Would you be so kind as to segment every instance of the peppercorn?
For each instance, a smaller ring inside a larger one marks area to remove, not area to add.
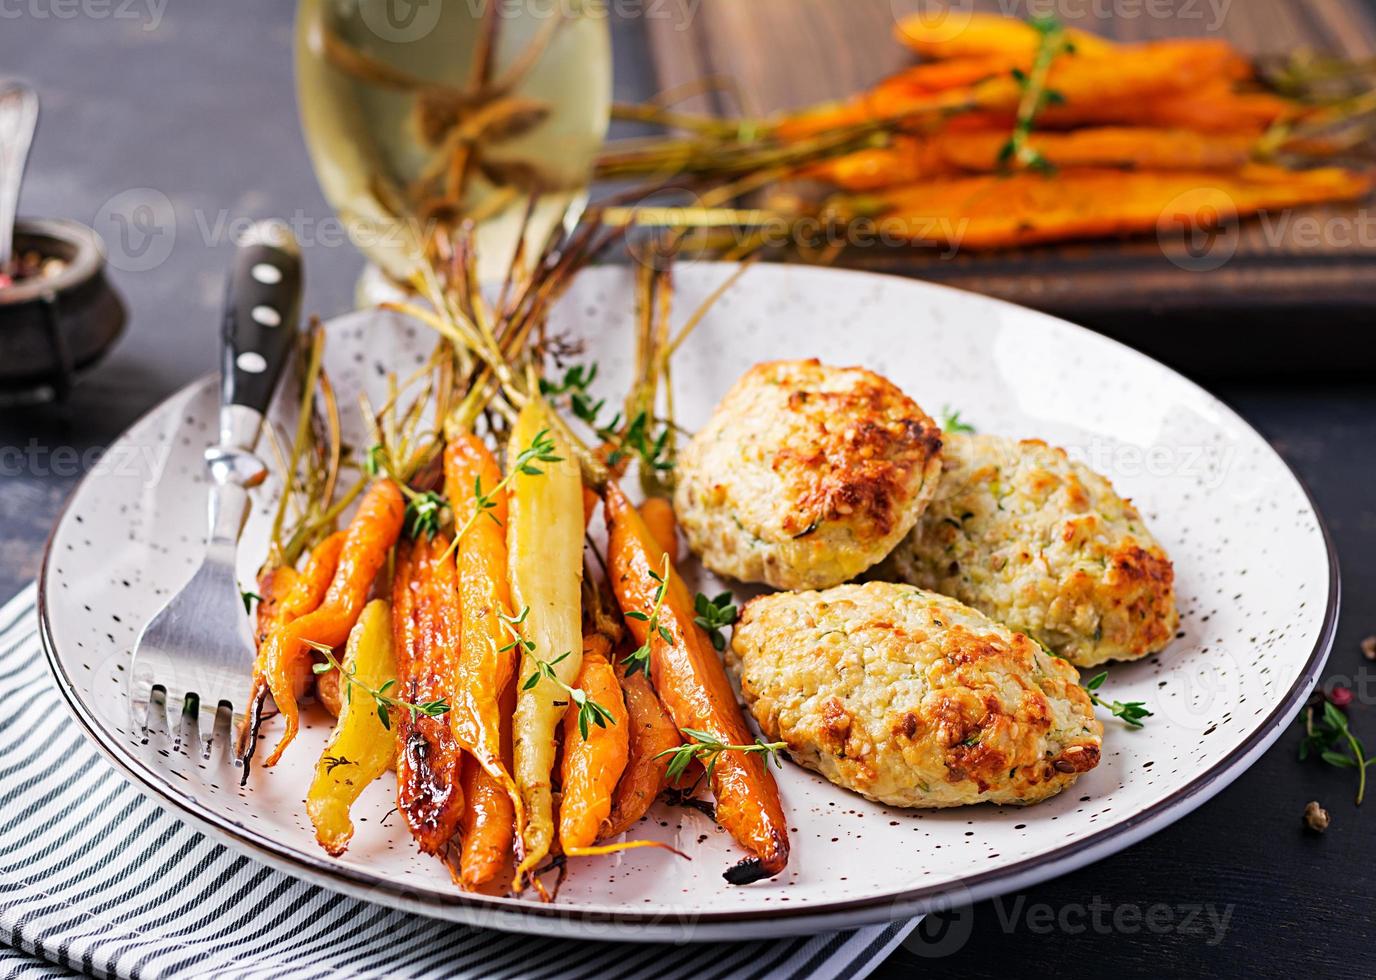
[[[1310,801],[1305,808],[1303,816],[1305,827],[1315,833],[1323,833],[1329,827],[1330,817],[1327,811],[1316,801]]]

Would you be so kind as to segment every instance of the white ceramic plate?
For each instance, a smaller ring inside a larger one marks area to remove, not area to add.
[[[330,720],[317,714],[276,770],[257,769],[245,790],[221,758],[203,761],[132,736],[123,682],[138,629],[199,562],[204,531],[203,449],[213,438],[216,387],[210,378],[189,386],[134,425],[74,494],[54,532],[42,574],[41,609],[46,648],[59,684],[90,736],[129,778],[192,823],[260,859],[331,888],[471,924],[555,934],[624,939],[739,939],[853,926],[913,914],[939,901],[981,898],[1050,878],[1114,852],[1179,818],[1227,785],[1276,739],[1310,690],[1331,644],[1338,599],[1337,569],[1321,523],[1304,489],[1268,445],[1228,408],[1177,374],[1113,341],[1026,309],[920,282],[838,271],[770,266],[754,268],[715,306],[675,362],[680,421],[696,428],[738,375],[758,360],[806,355],[884,372],[934,414],[949,404],[982,431],[1044,438],[1082,456],[1136,500],[1175,563],[1182,620],[1180,635],[1162,655],[1112,669],[1107,688],[1120,700],[1144,700],[1155,713],[1144,730],[1134,732],[1107,718],[1103,763],[1059,797],[1030,808],[984,806],[932,812],[902,811],[864,801],[789,763],[779,777],[795,848],[787,871],[774,880],[736,888],[720,875],[739,855],[728,836],[696,812],[659,807],[637,831],[692,853],[691,863],[647,849],[576,863],[555,904],[460,894],[437,862],[419,855],[391,809],[392,778],[372,786],[357,806],[358,834],[343,860],[330,860],[315,844],[301,799]],[[617,399],[626,387],[631,353],[632,280],[626,268],[600,268],[585,273],[557,311],[556,327],[583,338],[601,367],[596,389]],[[377,404],[384,372],[417,363],[430,336],[399,320],[358,313],[332,324],[328,361],[338,390],[368,389]],[[708,263],[678,270],[678,314],[682,319],[731,269]],[[266,494],[247,529],[239,566],[246,585],[264,553]]]

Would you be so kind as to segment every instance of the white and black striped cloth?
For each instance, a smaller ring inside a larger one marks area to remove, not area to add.
[[[913,927],[910,922],[806,938],[695,946],[645,945],[548,939],[469,928],[361,902],[298,881],[210,841],[153,804],[106,763],[71,718],[47,668],[38,636],[32,586],[0,610],[0,807],[0,977],[65,977],[75,970],[103,977],[311,978],[333,976],[440,977],[524,977],[673,978],[862,977],[886,957]]]

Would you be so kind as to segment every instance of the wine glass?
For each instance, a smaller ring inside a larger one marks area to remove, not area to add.
[[[305,137],[321,187],[355,243],[389,279],[404,284],[423,260],[426,238],[437,227],[453,229],[465,220],[474,221],[479,280],[492,281],[505,274],[524,224],[529,255],[535,253],[558,223],[575,221],[585,203],[590,171],[607,129],[611,104],[610,32],[605,13],[574,0],[301,0],[298,10],[296,56],[300,110]],[[539,195],[527,219],[532,194]]]

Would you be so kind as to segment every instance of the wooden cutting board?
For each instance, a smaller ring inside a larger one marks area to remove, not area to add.
[[[943,255],[928,247],[876,247],[849,249],[838,264],[938,281],[1042,309],[1094,327],[1199,375],[1318,373],[1328,375],[1376,370],[1376,208],[1367,202],[1358,205],[1296,209],[1248,220],[1214,234],[1193,233],[1031,248],[992,254]],[[727,83],[682,105],[722,115],[767,113],[849,95],[916,60],[891,37],[896,16],[933,6],[936,0],[701,0],[700,6],[669,4],[692,16],[645,17],[658,82],[664,90],[714,76]],[[1049,8],[1077,27],[1126,41],[1175,36],[1221,36],[1254,55],[1306,48],[1352,57],[1376,55],[1376,3],[1368,0],[1067,0],[1054,2],[975,0],[974,8],[1023,16]],[[970,0],[951,0],[952,9],[970,9]],[[1111,20],[1096,14],[1116,10]]]

